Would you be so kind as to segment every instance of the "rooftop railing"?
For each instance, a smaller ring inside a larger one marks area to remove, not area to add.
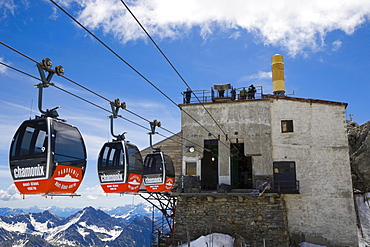
[[[186,91],[182,92],[183,98],[183,104],[203,103],[214,102],[220,102],[241,101],[255,99],[261,99],[263,94],[262,86],[255,86],[256,93],[249,92],[248,87],[231,88],[226,90],[218,90],[213,87],[209,90],[198,90],[190,91],[190,93]],[[232,91],[235,90],[235,92]]]

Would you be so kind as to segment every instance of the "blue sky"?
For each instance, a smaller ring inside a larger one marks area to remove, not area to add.
[[[252,84],[263,87],[264,93],[271,93],[271,56],[277,53],[284,55],[285,67],[286,92],[297,97],[328,100],[348,103],[346,115],[353,114],[353,119],[360,124],[369,121],[370,89],[369,77],[370,65],[370,4],[369,0],[337,1],[303,1],[282,0],[278,2],[269,0],[258,1],[178,0],[139,0],[126,2],[130,8],[193,90],[203,89],[208,90],[215,84],[231,83],[235,88]],[[65,76],[111,100],[118,98],[126,103],[128,109],[150,120],[159,119],[163,127],[177,133],[180,129],[180,111],[177,107],[74,22],[49,1],[3,0],[0,4],[0,41],[39,61],[48,56],[55,65],[62,65],[65,69]],[[108,113],[52,87],[44,91],[44,108],[63,107],[57,111],[60,117],[77,126],[83,135],[88,148],[88,166],[83,183],[78,191],[82,196],[78,198],[41,198],[37,196],[28,196],[23,201],[12,183],[8,166],[8,155],[10,142],[18,126],[26,119],[37,114],[37,90],[33,87],[38,81],[0,65],[0,103],[0,125],[1,129],[0,148],[0,205],[11,207],[48,206],[73,207],[98,206],[114,206],[141,201],[138,196],[105,195],[100,187],[96,173],[96,158],[103,143],[110,139]],[[119,0],[59,0],[58,3],[176,103],[182,103],[182,93],[187,87],[146,36]],[[127,132],[126,138],[143,149],[149,145],[147,130],[118,118],[115,123],[116,132]],[[33,75],[39,77],[34,63],[0,44],[0,61]],[[54,76],[52,81],[57,85],[109,110],[107,102],[62,78]],[[149,128],[148,123],[122,110],[121,115]],[[158,129],[161,135],[172,136],[168,132]],[[160,141],[163,137],[155,136],[154,141]]]

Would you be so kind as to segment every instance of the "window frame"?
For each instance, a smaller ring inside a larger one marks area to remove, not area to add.
[[[281,133],[290,133],[294,132],[294,129],[293,120],[281,120]]]

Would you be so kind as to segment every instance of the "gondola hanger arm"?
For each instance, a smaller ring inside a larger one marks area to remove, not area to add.
[[[54,86],[54,84],[50,82],[54,74],[56,74],[60,76],[64,75],[64,68],[60,65],[56,66],[54,70],[50,68],[52,67],[52,65],[52,61],[48,58],[44,58],[41,63],[37,63],[36,65],[38,69],[41,78],[41,82],[34,87],[39,89],[38,104],[39,112],[45,116],[55,118],[59,116],[59,115],[56,110],[56,109],[60,108],[60,106],[50,109],[43,110],[42,107],[43,88],[49,87],[50,86]],[[46,76],[44,71],[48,71],[48,75]]]
[[[152,121],[154,122],[150,122],[151,132],[147,133],[150,135],[150,146],[154,151],[159,152],[161,151],[161,147],[154,148],[153,146],[152,139],[152,135],[157,134],[159,133],[155,132],[155,128],[157,127],[161,127],[161,122],[160,122],[156,120]]]
[[[113,120],[118,117],[121,117],[121,115],[118,115],[119,110],[120,108],[125,109],[126,109],[126,103],[124,102],[121,103],[119,99],[118,98],[111,102],[110,101],[110,105],[112,110],[112,115],[107,117],[111,119],[111,135],[119,140],[124,140],[126,132],[125,132],[120,135],[115,135],[113,129]]]

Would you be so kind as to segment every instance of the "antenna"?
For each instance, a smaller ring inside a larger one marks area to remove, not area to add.
[[[30,118],[29,119],[31,120],[32,111],[33,105],[33,99],[31,99],[31,103],[30,112]]]

